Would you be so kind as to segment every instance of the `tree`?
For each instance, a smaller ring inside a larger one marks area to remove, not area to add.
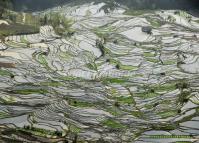
[[[44,17],[40,17],[40,23],[43,27],[43,25],[47,25],[48,23],[48,18],[46,14],[45,15]]]
[[[5,14],[5,9],[12,9],[13,5],[11,0],[0,0],[0,18],[3,18],[4,12]]]
[[[60,18],[59,13],[51,13],[50,18],[50,22],[54,28],[59,27],[59,26],[61,22],[60,23]]]
[[[44,25],[46,25],[48,20],[47,17],[47,15],[45,15],[44,18]]]
[[[4,18],[3,17],[4,9],[0,7],[0,19]]]
[[[16,15],[11,14],[10,16],[9,14],[9,18],[12,22],[16,23],[17,18]]]

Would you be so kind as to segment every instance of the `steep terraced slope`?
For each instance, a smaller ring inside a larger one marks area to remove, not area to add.
[[[43,15],[47,15],[53,12],[58,12],[68,18],[72,18],[73,22],[72,28],[75,32],[69,36],[58,36],[51,25],[47,25],[40,27],[40,33],[34,34],[11,36],[6,37],[5,42],[0,42],[0,133],[0,139],[4,142],[10,142],[14,141],[25,142],[85,142],[103,142],[122,143],[133,142],[137,143],[154,142],[164,143],[173,142],[197,142],[199,139],[199,81],[199,39],[199,27],[198,18],[192,16],[182,11],[143,11],[139,13],[131,11],[131,15],[124,15],[125,10],[121,8],[110,9],[106,9],[104,3],[94,4],[93,3],[72,7],[68,5],[47,10],[36,14]]]

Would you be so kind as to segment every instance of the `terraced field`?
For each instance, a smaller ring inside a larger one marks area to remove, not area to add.
[[[199,22],[199,18],[194,17],[183,11],[143,11],[137,12],[131,11],[127,11],[123,8],[117,8],[113,10],[106,9],[104,3],[94,4],[91,3],[80,6],[73,6],[67,5],[36,13],[36,15],[47,15],[53,12],[58,12],[67,18],[72,19],[73,23],[71,27],[73,33],[61,36],[56,33],[52,26],[48,25],[40,27],[40,33],[35,34],[7,36],[0,44],[0,141],[8,143],[14,142],[39,143],[49,143],[54,142],[65,143],[70,142],[77,143],[101,143],[105,142],[110,143],[156,143],[183,142],[190,143],[199,141]]]

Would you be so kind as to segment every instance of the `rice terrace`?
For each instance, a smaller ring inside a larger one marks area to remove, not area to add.
[[[199,143],[199,0],[194,0],[0,0],[0,143]]]

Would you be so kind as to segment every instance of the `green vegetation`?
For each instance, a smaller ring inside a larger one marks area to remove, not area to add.
[[[7,36],[10,35],[28,34],[34,33],[38,33],[39,31],[40,24],[39,21],[39,17],[37,16],[33,16],[32,14],[28,13],[23,13],[15,12],[10,10],[4,9],[1,15],[2,19],[6,20],[9,24],[10,25],[6,25],[4,24],[0,25],[0,38],[3,39]]]
[[[135,10],[129,9],[124,12],[125,15],[138,16],[142,15],[146,13],[152,13],[152,11],[150,10]]]
[[[147,92],[136,93],[135,96],[140,97],[144,99],[151,98],[158,96],[160,94],[155,93],[157,92],[145,91]]]
[[[6,9],[12,8],[12,4],[11,0],[0,0],[0,19],[4,18],[3,17],[3,13],[4,14]]]
[[[83,107],[81,108],[88,107],[92,107],[95,105],[93,103],[85,102],[71,99],[70,99],[68,100],[67,100],[69,104],[70,105],[76,107],[80,107],[78,108]]]
[[[176,102],[183,104],[189,101],[189,99],[190,91],[181,91],[181,93],[178,97],[178,101]]]
[[[41,82],[40,85],[42,86],[46,86],[57,87],[62,86],[64,85],[60,82],[56,81],[47,81],[45,82]]]
[[[175,17],[171,16],[170,14],[167,19],[169,22],[174,23],[176,21]]]
[[[136,117],[141,118],[143,118],[143,113],[140,111],[132,111],[129,113]]]
[[[108,127],[112,129],[121,129],[126,127],[127,126],[123,125],[117,121],[116,121],[112,119],[108,119],[102,122],[103,125]]]
[[[147,61],[154,63],[158,63],[160,61],[158,59],[152,58],[146,58]]]
[[[111,88],[107,90],[107,94],[108,93],[112,95],[115,96],[119,95],[119,93],[117,89],[115,88]]]
[[[72,58],[72,54],[71,54],[68,52],[60,52],[59,55],[60,58],[64,60],[68,60]]]
[[[14,75],[10,72],[9,71],[0,69],[0,76],[6,76],[13,77]]]
[[[105,41],[105,42],[109,40],[109,36],[111,32],[112,33],[116,31],[117,29],[117,27],[106,25],[101,27],[95,28],[94,27],[93,31],[97,36]]]
[[[116,107],[110,107],[103,109],[108,112],[114,116],[118,116],[121,115],[121,111]]]
[[[160,112],[157,114],[159,115],[163,118],[171,117],[176,115],[177,113],[177,111],[175,110],[170,110],[166,111]]]
[[[0,98],[0,103],[9,104],[11,104],[15,102],[15,98],[13,96],[9,96],[5,98],[3,97]],[[2,115],[4,113],[3,111]]]
[[[25,38],[26,37],[22,36],[21,35],[20,40],[22,43],[30,44],[29,43]]]
[[[69,124],[69,131],[73,133],[80,133],[81,132],[81,128],[80,128],[75,125],[71,124],[70,126]]]
[[[146,141],[141,137],[146,137],[146,131],[160,130],[163,131],[171,131],[179,129],[183,132],[189,129],[181,123],[192,120],[198,115],[199,111],[198,107],[191,106],[189,110],[185,110],[184,104],[193,98],[198,102],[196,93],[198,89],[193,78],[197,78],[197,74],[190,74],[183,71],[183,66],[177,69],[175,60],[178,50],[186,50],[184,47],[194,48],[186,44],[186,39],[181,36],[178,37],[179,41],[175,42],[170,42],[171,36],[167,35],[168,30],[176,32],[182,29],[185,36],[191,32],[174,23],[168,23],[168,26],[158,28],[163,25],[162,21],[168,13],[166,11],[161,18],[160,12],[155,13],[138,10],[127,10],[125,13],[133,16],[124,16],[115,14],[106,16],[102,21],[91,15],[89,10],[86,12],[85,21],[78,20],[74,27],[80,26],[74,36],[70,37],[65,37],[73,35],[75,31],[72,27],[74,20],[61,15],[69,10],[65,6],[55,12],[49,13],[49,10],[42,12],[40,16],[36,16],[26,13],[3,13],[10,25],[2,25],[0,32],[3,38],[8,35],[26,33],[39,31],[39,26],[44,25],[52,25],[56,32],[61,37],[47,36],[42,41],[39,34],[34,35],[24,35],[16,37],[17,41],[13,40],[3,41],[7,45],[2,47],[2,52],[17,52],[22,58],[25,56],[20,54],[23,47],[36,47],[31,49],[26,49],[25,54],[30,50],[28,58],[33,51],[33,61],[27,61],[26,58],[21,60],[14,56],[5,57],[6,61],[11,61],[16,62],[16,69],[5,70],[4,65],[0,70],[0,76],[3,81],[2,86],[6,86],[0,99],[2,106],[2,111],[0,111],[0,118],[6,118],[12,116],[26,115],[31,112],[27,119],[31,125],[23,128],[17,128],[15,134],[11,131],[11,138],[19,138],[28,142],[31,135],[30,140],[37,138],[39,143],[40,141],[49,142],[66,142],[75,138],[73,142],[77,142],[87,136],[87,142],[93,142],[89,140],[97,140],[99,135],[103,141],[105,133],[107,133],[107,139],[113,142],[121,137],[120,142],[131,142],[141,140]],[[154,33],[155,39],[150,37],[144,40],[145,36],[134,38],[138,34],[136,27],[143,28],[141,27],[147,24],[151,25],[155,29]],[[102,57],[96,57],[93,52],[84,50],[84,44],[80,43],[82,40],[87,43],[100,49],[102,53]],[[191,138],[191,136],[165,135],[148,135],[149,138],[160,139],[175,138]],[[132,28],[134,36],[130,38],[125,37],[123,33]],[[86,27],[89,21],[92,25],[97,23],[105,26],[97,28]],[[61,71],[53,70],[54,62],[59,62],[62,70]],[[91,69],[93,72],[93,80],[89,79],[84,79]],[[36,41],[40,41],[50,47],[42,49]],[[76,68],[79,69],[81,77],[66,76],[78,74]],[[184,46],[180,48],[173,46],[179,43]],[[187,55],[183,55],[184,59],[192,54],[190,51]],[[24,78],[33,83],[29,83],[22,82]],[[26,41],[32,37],[33,44]],[[105,13],[109,11],[108,7],[104,6]],[[24,108],[27,104],[28,109],[26,114]],[[96,123],[86,121],[86,119],[98,122]],[[128,57],[137,57],[135,61]],[[81,134],[77,141],[77,136],[80,132]],[[134,17],[138,22],[133,23]],[[20,76],[14,77],[15,72]],[[95,110],[98,117],[93,115]],[[186,76],[187,79],[178,80]],[[52,131],[57,129],[65,131]],[[134,66],[137,62],[140,66]],[[85,71],[81,75],[81,69]],[[12,48],[14,47],[20,47],[20,49]],[[91,136],[86,133],[93,133]],[[99,40],[95,40],[97,35]],[[44,95],[44,99],[39,95]],[[101,131],[105,131],[102,136]],[[30,69],[26,70],[27,65]],[[34,102],[30,99],[35,98]],[[135,123],[129,124],[134,120]],[[8,27],[14,27],[12,30]],[[165,47],[171,47],[166,50]],[[6,136],[10,134],[1,134]],[[180,55],[185,52],[181,51]],[[20,108],[14,109],[15,106]],[[7,51],[3,51],[7,47]],[[16,114],[12,112],[16,110]],[[172,18],[167,17],[172,21]],[[87,117],[82,119],[82,116]],[[116,27],[109,25],[116,25]],[[30,30],[29,32],[25,26]],[[104,25],[105,22],[109,23]]]
[[[113,0],[108,0],[110,1],[106,1],[106,5],[103,6],[103,8],[102,6],[100,10],[104,10],[105,13],[109,13],[109,12],[114,10],[117,6],[116,2],[115,4]]]
[[[40,64],[41,64],[46,68],[50,70],[50,67],[48,65],[48,61],[47,63],[46,56],[42,53],[38,55],[38,59],[37,59]]]
[[[72,19],[65,17],[66,16],[59,14],[61,13],[52,12],[40,18],[41,25],[52,25],[55,30],[57,34],[64,36],[70,36],[74,34],[75,30],[70,27],[73,25],[74,21]]]
[[[5,44],[11,47],[17,48],[26,47],[27,45],[28,44],[13,42],[15,41],[6,41]]]
[[[124,70],[129,70],[130,71],[139,69],[137,68],[139,67],[128,65],[124,65],[120,64],[119,67],[119,69]]]
[[[126,80],[123,76],[123,78],[106,78],[102,79],[103,84],[115,83],[122,84],[126,82],[127,82],[127,78]]]
[[[176,124],[168,124],[164,125],[160,125],[162,126],[158,125],[154,125],[150,126],[153,128],[151,129],[158,130],[162,130],[166,131],[175,130],[177,126]]]
[[[100,48],[100,50],[102,54],[102,56],[105,56],[106,53],[105,48],[102,41],[98,40],[96,40],[96,46],[99,50]]]
[[[0,25],[0,38],[3,39],[5,39],[3,38],[9,35],[14,35],[25,34],[38,33],[39,31],[39,27],[31,26],[32,25],[27,25],[16,23],[12,23],[9,25]]]
[[[52,131],[39,128],[34,127],[27,125],[29,126],[24,126],[24,128],[18,128],[15,130],[19,131],[23,131],[31,133],[35,135],[46,137],[48,135],[54,136],[58,136],[61,137],[62,136],[62,132],[58,131]]]
[[[148,52],[144,52],[143,56],[144,54],[144,57],[154,57],[156,55],[154,53]]]
[[[123,65],[120,61],[113,59],[109,59],[109,63],[115,65],[117,69],[126,70],[130,70],[131,71],[139,69],[137,68],[139,67],[128,65]]]
[[[193,20],[198,23],[199,23],[199,20]]]
[[[162,63],[165,65],[174,65],[178,62],[175,60],[167,60]]]
[[[191,102],[195,104],[199,105],[199,100],[198,100],[195,98],[190,98]]]
[[[150,88],[154,89],[156,92],[162,92],[166,91],[167,92],[172,91],[176,89],[176,83],[174,82],[172,83],[168,83],[160,85],[151,86]]]
[[[190,138],[191,140],[192,137],[188,135],[150,135],[149,138],[161,139],[162,137],[162,139],[167,138],[186,138],[184,139]]]
[[[24,89],[12,90],[12,93],[19,94],[27,95],[30,94],[36,94],[34,93],[40,94],[44,94],[48,93],[48,90],[46,89],[41,89],[37,88],[39,89]]]
[[[173,14],[180,15],[178,16],[183,17],[189,21],[191,21],[192,17],[191,15],[184,11],[180,11],[182,10],[178,11],[174,11],[176,12]]]
[[[126,96],[128,97],[122,96],[118,97],[115,97],[116,101],[120,102],[118,103],[127,104],[134,104],[135,102],[132,96]]]
[[[86,64],[86,67],[90,68],[89,69],[97,71],[97,65],[94,63],[90,63]]]
[[[9,117],[9,114],[4,112],[0,112],[0,119],[4,118]]]
[[[29,26],[39,27],[40,25],[40,17],[38,16],[36,16],[30,13],[19,12],[15,12],[10,10],[5,10],[3,16],[3,18],[9,21],[11,22],[9,23],[15,23],[13,24],[17,23],[25,25],[31,25]]]
[[[189,83],[184,79],[185,80],[181,80],[177,81],[175,87],[176,85],[176,88],[180,89],[182,89],[180,90],[185,89],[189,87]]]
[[[61,35],[70,36],[74,34],[75,30],[70,27],[73,25],[73,20],[65,17],[66,16],[61,15],[58,13],[53,13],[53,12],[48,15],[40,16],[38,15],[36,16],[29,13],[24,13],[14,12],[10,10],[4,10],[0,16],[1,16],[8,21],[10,25],[0,25],[0,38],[3,39],[7,36],[9,35],[28,34],[35,33],[39,33],[39,27],[42,25],[52,25],[57,33]],[[21,41],[24,43],[27,43],[27,41],[22,37]]]
[[[163,23],[158,19],[156,18],[146,17],[147,21],[151,23],[150,24],[154,27],[157,28],[161,26],[162,26]]]

